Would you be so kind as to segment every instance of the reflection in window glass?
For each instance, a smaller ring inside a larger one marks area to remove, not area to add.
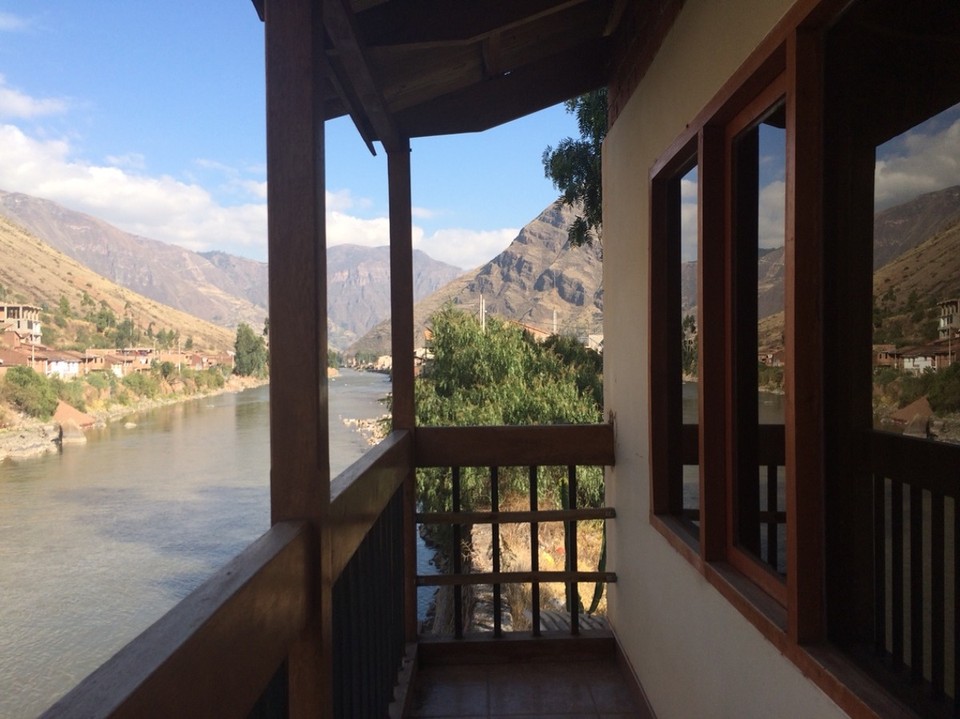
[[[680,290],[681,330],[682,336],[681,371],[683,414],[683,424],[697,426],[699,421],[698,311],[698,172],[695,166],[680,178]],[[699,465],[684,464],[683,469],[683,515],[699,527]]]
[[[754,124],[737,135],[734,141],[734,210],[736,270],[735,291],[737,362],[736,397],[738,473],[736,479],[734,540],[736,545],[782,576],[786,574],[785,476],[783,468],[784,308],[784,262],[786,175],[786,139],[783,104],[779,104]]]
[[[946,441],[960,441],[960,365],[956,362],[960,341],[960,105],[954,105],[876,148],[873,266],[873,321],[874,425],[879,429]]]

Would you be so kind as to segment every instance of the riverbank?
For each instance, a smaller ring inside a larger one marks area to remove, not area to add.
[[[28,459],[59,450],[60,428],[56,422],[39,420],[17,413],[11,418],[8,414],[9,425],[0,430],[0,463]],[[135,413],[210,396],[238,392],[266,384],[267,380],[250,377],[230,376],[222,388],[190,394],[179,393],[149,398],[142,398],[128,404],[115,403],[103,408],[88,412],[100,426]]]

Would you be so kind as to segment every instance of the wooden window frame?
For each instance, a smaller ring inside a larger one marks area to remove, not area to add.
[[[665,226],[657,214],[664,206],[658,183],[682,165],[683,154],[696,142],[699,180],[699,245],[698,332],[700,343],[700,435],[697,449],[701,472],[701,529],[697,542],[670,511],[663,450],[663,429],[658,426],[663,408],[651,396],[651,525],[790,661],[849,713],[862,716],[895,715],[901,707],[827,640],[825,536],[825,455],[823,313],[825,272],[824,259],[824,34],[846,6],[845,0],[799,0],[739,69],[654,164],[650,172],[651,204],[651,347],[658,347],[664,331],[656,315],[662,307],[662,261],[654,246],[665,239]],[[769,86],[779,83],[785,102],[786,150],[785,263],[789,269],[785,280],[785,462],[787,477],[787,579],[774,593],[755,580],[749,567],[744,568],[728,544],[730,520],[727,493],[731,439],[726,428],[730,369],[728,316],[721,307],[726,300],[728,268],[712,273],[703,268],[724,266],[727,204],[726,127]],[[664,375],[663,357],[651,356],[651,387]]]
[[[725,254],[724,272],[726,292],[724,297],[726,332],[725,358],[727,399],[723,408],[729,435],[725,449],[726,529],[724,556],[730,564],[783,606],[787,606],[786,580],[778,577],[738,543],[738,477],[752,473],[751,483],[756,483],[758,444],[756,409],[756,331],[742,338],[739,331],[742,294],[752,295],[751,324],[756,322],[756,260],[753,252],[743,253],[738,237],[736,204],[741,182],[734,158],[734,144],[743,132],[758,125],[770,111],[782,104],[785,109],[790,105],[785,72],[777,76],[730,120],[724,128]],[[786,465],[788,550],[790,545],[790,502],[792,478],[791,467]],[[791,165],[785,155],[788,197],[790,192]],[[739,374],[738,367],[743,362],[749,363],[746,380]],[[748,275],[745,289],[737,278]],[[785,275],[789,277],[792,268],[787,264]],[[789,394],[785,404],[789,405]]]

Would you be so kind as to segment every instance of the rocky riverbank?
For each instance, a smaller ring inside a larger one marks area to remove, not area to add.
[[[37,420],[18,413],[11,417],[8,413],[8,425],[0,430],[0,463],[9,460],[20,460],[38,456],[59,450],[61,433],[59,425],[54,422]],[[236,392],[263,385],[267,381],[249,377],[230,376],[222,388],[208,392],[189,394],[173,394],[152,398],[144,398],[129,404],[112,404],[105,408],[89,412],[100,426],[135,413],[167,405],[230,392]]]

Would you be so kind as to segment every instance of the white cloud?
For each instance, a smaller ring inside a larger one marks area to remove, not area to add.
[[[96,216],[129,232],[198,250],[216,248],[253,257],[264,257],[266,245],[266,205],[262,202],[226,206],[220,203],[201,185],[181,181],[169,176],[152,177],[126,169],[138,156],[134,154],[111,158],[122,161],[115,164],[96,165],[72,158],[70,143],[64,139],[40,140],[32,138],[13,125],[0,125],[0,188],[53,200],[70,208]]]
[[[194,167],[215,177],[220,195],[241,199],[237,204],[224,204],[197,179],[181,180],[168,175],[152,176],[142,170],[149,164],[143,155],[135,152],[109,156],[99,165],[76,158],[69,140],[34,138],[15,125],[0,125],[0,189],[24,193],[58,202],[69,208],[96,216],[128,232],[197,250],[217,249],[260,259],[266,258],[267,215],[265,181],[245,176],[243,171],[209,160],[197,160]],[[467,269],[482,265],[504,249],[518,233],[514,228],[480,231],[452,228],[426,233],[420,226],[413,226],[413,245],[439,260]],[[371,207],[372,201],[345,190],[326,191],[328,245],[351,243],[367,246],[389,245],[389,220],[386,216],[362,217],[357,211]]]
[[[327,245],[353,244],[371,247],[389,245],[389,220],[385,217],[369,219],[362,219],[333,208],[328,204],[326,216],[327,240]]]
[[[0,11],[0,32],[4,31],[8,32],[19,31],[26,29],[28,25],[28,21],[23,18],[7,12]]]
[[[139,153],[127,153],[123,155],[110,155],[105,158],[106,163],[109,165],[139,170],[145,169],[146,165],[145,155]]]
[[[432,219],[438,216],[439,213],[431,209],[420,207],[412,207],[412,216],[417,219]]]
[[[0,118],[19,119],[29,119],[37,117],[63,113],[67,110],[68,104],[65,100],[56,98],[34,98],[8,85],[4,76],[0,73]]]
[[[785,182],[779,180],[770,183],[760,189],[758,213],[758,246],[762,248],[774,248],[784,246],[785,230],[785,211],[786,189]]]
[[[517,235],[519,231],[516,227],[485,231],[451,228],[439,230],[429,235],[423,235],[418,238],[415,230],[414,247],[425,252],[433,258],[466,269],[472,269],[487,262],[504,250]]]
[[[875,175],[875,205],[878,210],[887,208],[908,201],[921,194],[960,184],[960,119],[956,119],[943,126],[942,117],[957,117],[959,107],[954,107],[936,118],[913,129],[878,148]]]

